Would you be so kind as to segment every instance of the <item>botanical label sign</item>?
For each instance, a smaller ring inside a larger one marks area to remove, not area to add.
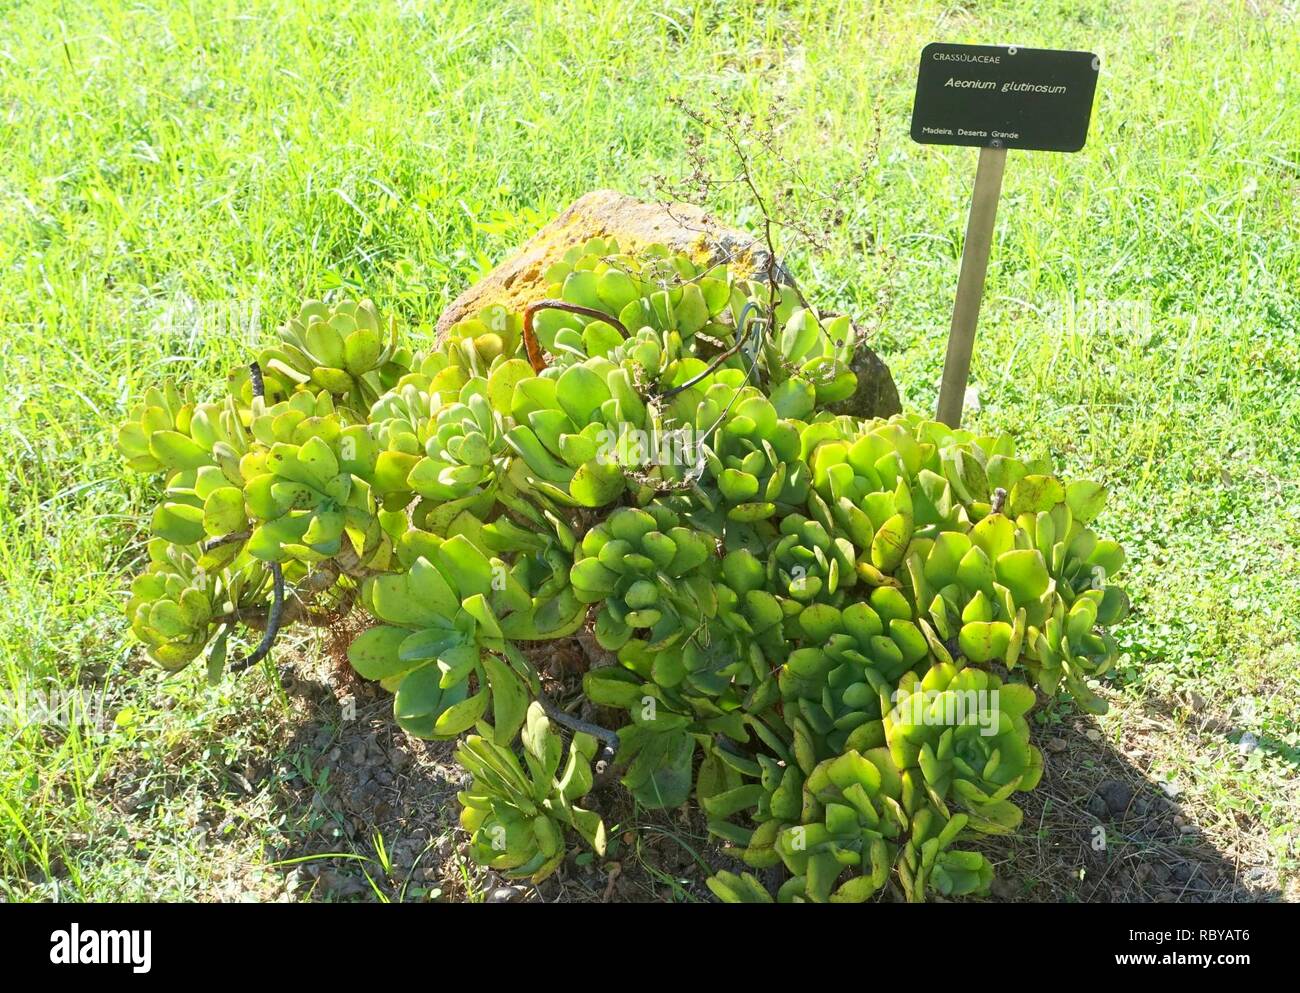
[[[1074,152],[1085,144],[1100,64],[1097,56],[1089,52],[1036,49],[1018,47],[931,43],[922,50],[910,136],[919,143]]]

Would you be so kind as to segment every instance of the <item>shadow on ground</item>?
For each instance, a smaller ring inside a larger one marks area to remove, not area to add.
[[[392,722],[389,695],[341,676],[337,688],[305,672],[305,666],[281,668],[286,691],[301,705],[302,720],[281,753],[282,773],[274,801],[285,817],[284,843],[266,856],[284,876],[286,897],[304,900],[485,900],[490,902],[649,901],[712,900],[704,881],[717,867],[744,868],[724,850],[710,844],[698,813],[635,811],[617,784],[592,794],[610,829],[611,851],[604,861],[573,854],[557,874],[539,886],[515,885],[470,863],[462,851],[466,835],[456,826],[456,795],[464,775],[452,760],[453,742],[424,742],[406,737]],[[1256,850],[1219,851],[1170,787],[1153,782],[1138,766],[1143,756],[1141,733],[1125,734],[1118,746],[1104,740],[1094,717],[1058,714],[1033,732],[1046,760],[1040,788],[1016,798],[1026,813],[1021,829],[1014,836],[984,840],[979,846],[996,866],[997,878],[990,899],[1006,901],[1077,902],[1261,902],[1281,899],[1273,869],[1259,864]],[[1153,723],[1160,715],[1151,711],[1135,724]]]
[[[699,813],[635,811],[617,783],[595,790],[589,799],[604,815],[611,841],[605,860],[575,852],[553,877],[536,886],[509,881],[472,863],[462,852],[467,836],[457,825],[457,793],[467,777],[453,760],[454,742],[427,742],[407,737],[391,720],[391,695],[343,675],[336,687],[299,665],[281,666],[281,680],[301,718],[279,755],[273,803],[285,820],[279,842],[265,856],[284,876],[285,890],[302,900],[469,900],[493,902],[611,902],[712,900],[703,880],[733,860],[710,844]]]
[[[997,870],[992,898],[1015,901],[1068,902],[1271,902],[1281,898],[1273,870],[1215,847],[1173,785],[1156,782],[1139,768],[1148,737],[1127,726],[1119,746],[1104,740],[1094,717],[1064,717],[1049,730],[1035,726],[1032,737],[1045,756],[1044,776],[1038,789],[1015,798],[1026,814],[1020,831],[1010,838],[990,839],[980,846]]]

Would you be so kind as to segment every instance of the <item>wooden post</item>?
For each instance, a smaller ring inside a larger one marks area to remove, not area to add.
[[[960,424],[973,347],[1007,152],[1005,148],[984,148],[980,150],[944,367],[937,408],[936,419],[955,429]]]

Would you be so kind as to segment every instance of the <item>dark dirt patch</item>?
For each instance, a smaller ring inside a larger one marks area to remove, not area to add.
[[[467,861],[455,797],[464,775],[452,759],[454,742],[423,742],[405,736],[390,720],[391,697],[372,686],[350,683],[344,690],[356,702],[355,720],[343,720],[335,691],[326,684],[296,681],[291,674],[287,686],[319,713],[303,725],[291,746],[313,771],[282,799],[303,814],[305,832],[275,858],[283,861],[345,850],[351,858],[318,857],[283,868],[301,899],[412,899],[546,902],[712,901],[704,880],[719,868],[742,868],[726,849],[710,841],[699,811],[640,811],[616,782],[596,789],[587,800],[606,820],[612,845],[604,860],[577,849],[556,874],[538,886],[506,880]],[[1026,812],[1023,827],[1012,837],[987,839],[978,844],[998,869],[992,899],[1081,902],[1253,902],[1279,899],[1271,874],[1249,860],[1220,852],[1197,828],[1190,813],[1121,752],[1103,740],[1094,718],[1074,715],[1049,728],[1034,726],[1034,736],[1045,757],[1045,774],[1039,789],[1016,797]],[[377,853],[381,844],[387,854],[388,870]]]
[[[1260,866],[1251,867],[1244,858],[1218,850],[1198,827],[1176,792],[1151,781],[1139,764],[1151,735],[1127,723],[1120,751],[1104,741],[1094,718],[1078,716],[1065,719],[1051,730],[1036,725],[1031,732],[1045,759],[1044,779],[1036,790],[1013,797],[1026,813],[1022,827],[1014,837],[986,839],[978,846],[994,864],[997,874],[992,893],[994,899],[1048,902],[1265,902],[1280,899],[1274,874]]]
[[[616,782],[596,788],[585,802],[604,816],[611,844],[604,859],[576,846],[560,870],[537,886],[503,879],[466,858],[456,795],[466,776],[453,760],[454,742],[427,742],[407,737],[391,719],[391,695],[353,678],[349,668],[287,655],[278,672],[293,711],[281,738],[254,757],[219,764],[199,783],[120,770],[101,784],[128,825],[176,790],[199,795],[191,828],[213,855],[213,878],[196,897],[221,900],[575,902],[688,902],[713,900],[704,880],[719,868],[744,869],[729,850],[710,841],[699,810],[645,811]],[[1016,797],[1026,816],[1016,835],[977,843],[997,868],[992,899],[1009,901],[1138,902],[1266,901],[1279,899],[1277,877],[1246,826],[1234,845],[1201,832],[1208,814],[1151,780],[1149,755],[1178,745],[1180,731],[1139,708],[1115,714],[1119,744],[1106,741],[1095,718],[1057,714],[1032,729],[1046,760],[1043,781],[1037,790]],[[573,700],[579,674],[567,670],[549,684],[555,700]],[[581,717],[598,720],[610,716],[580,708]]]
[[[280,670],[288,692],[302,706],[304,721],[284,751],[285,767],[299,772],[285,776],[277,804],[292,811],[297,828],[287,834],[293,841],[271,854],[300,900],[471,900],[493,902],[623,902],[712,900],[704,879],[733,861],[709,843],[700,812],[637,811],[626,791],[615,782],[594,789],[585,802],[604,816],[611,842],[605,859],[577,846],[557,872],[538,886],[505,879],[470,862],[461,852],[468,835],[458,827],[459,806],[455,797],[468,778],[453,760],[455,742],[428,742],[410,738],[391,721],[391,696],[374,686],[343,678],[338,688],[303,674],[306,667],[297,665]]]

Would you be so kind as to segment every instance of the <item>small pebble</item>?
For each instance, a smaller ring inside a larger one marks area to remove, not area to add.
[[[1049,752],[1056,753],[1064,752],[1067,748],[1067,743],[1063,738],[1055,737],[1050,740],[1046,746]]]
[[[1011,901],[1016,899],[1020,894],[1019,889],[1012,883],[999,877],[995,876],[991,888],[993,896],[999,900],[1006,901]]]
[[[361,880],[332,869],[326,869],[320,875],[320,884],[323,889],[339,897],[347,897],[359,895],[368,892],[368,885]]]
[[[1133,797],[1133,789],[1127,784],[1117,780],[1107,780],[1098,786],[1098,794],[1104,801],[1106,806],[1112,815],[1121,816],[1127,811]]]

